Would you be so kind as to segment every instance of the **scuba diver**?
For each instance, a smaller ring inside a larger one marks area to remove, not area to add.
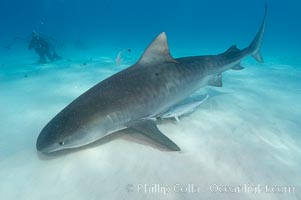
[[[56,52],[53,45],[50,44],[47,39],[46,39],[36,32],[34,31],[33,30],[31,40],[29,44],[29,50],[34,49],[37,54],[38,54],[40,58],[39,62],[42,63],[46,63],[46,58],[48,58],[51,62],[61,59],[61,58]]]

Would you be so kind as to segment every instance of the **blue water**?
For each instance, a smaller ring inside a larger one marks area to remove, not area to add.
[[[200,1],[192,0],[182,1],[178,0],[172,1],[125,1],[113,0],[99,1],[95,0],[81,1],[56,0],[52,1],[27,1],[14,0],[10,1],[1,1],[0,12],[1,36],[0,44],[5,44],[14,36],[29,36],[32,30],[36,30],[48,35],[54,36],[65,43],[72,43],[79,39],[85,42],[89,42],[98,47],[111,45],[130,46],[138,45],[145,46],[151,38],[163,31],[167,32],[171,45],[176,45],[184,48],[197,47],[199,52],[207,48],[212,52],[216,51],[216,45],[225,48],[233,43],[246,46],[257,30],[262,18],[264,5],[264,0],[248,1],[237,1],[233,0],[227,1]],[[299,0],[289,0],[285,2],[279,1],[268,2],[269,9],[268,14],[267,31],[265,36],[264,51],[269,50],[268,54],[276,53],[283,56],[300,61],[298,54],[300,50],[300,37],[301,31],[298,22],[301,18],[301,13],[299,12],[300,4]]]
[[[195,112],[183,118],[178,124],[173,122],[159,125],[160,130],[165,133],[183,148],[181,153],[162,151],[149,141],[135,133],[127,135],[121,133],[112,139],[86,149],[63,155],[46,157],[37,153],[35,149],[36,139],[40,131],[51,118],[79,95],[103,79],[135,63],[149,43],[161,32],[166,32],[171,53],[175,57],[221,53],[234,43],[240,48],[247,47],[259,29],[264,13],[264,0],[242,1],[234,0],[222,1],[186,0],[146,1],[130,0],[126,1],[116,0],[27,0],[1,0],[0,5],[0,185],[0,200],[27,199],[179,199],[301,199],[301,147],[300,126],[301,110],[300,104],[301,94],[301,41],[300,12],[301,2],[297,0],[277,1],[268,1],[267,24],[262,49],[265,64],[259,64],[251,58],[245,59],[242,63],[246,70],[226,72],[223,77],[224,86],[220,88],[205,87],[201,92],[209,94],[209,99]],[[64,59],[52,63],[38,64],[38,55],[28,49],[28,43],[33,30],[55,38],[57,51]],[[262,185],[294,188],[294,192],[239,192],[212,192],[209,187],[215,184],[227,186]],[[163,188],[171,188],[178,183],[184,185],[194,184],[201,190],[196,192],[171,191],[167,194],[163,193]],[[129,48],[132,52],[125,52],[122,56],[121,65],[116,67],[116,58],[119,51]],[[16,37],[21,38],[12,43],[9,49],[4,48]],[[149,190],[139,190],[140,184],[145,184]],[[157,184],[161,190],[150,189]]]

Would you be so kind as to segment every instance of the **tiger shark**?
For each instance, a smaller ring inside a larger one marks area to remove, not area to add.
[[[54,117],[42,130],[37,139],[36,147],[37,151],[44,153],[48,153],[65,149],[80,147],[89,144],[115,132],[126,129],[131,129],[148,137],[169,150],[174,151],[180,151],[179,146],[161,132],[158,128],[156,123],[158,118],[168,118],[168,116],[178,117],[172,112],[183,114],[186,107],[191,111],[192,104],[186,106],[180,103],[183,101],[201,88],[207,86],[222,87],[222,73],[228,70],[241,70],[244,68],[239,64],[246,56],[253,56],[259,63],[263,63],[263,59],[260,52],[266,21],[266,15],[267,7],[266,5],[264,18],[260,28],[254,39],[249,46],[243,49],[239,49],[234,45],[224,52],[216,55],[173,58],[170,53],[168,46],[166,34],[163,32],[156,37],[148,47],[140,58],[137,63],[107,78],[88,90],[73,101]],[[197,106],[200,104],[192,102]]]

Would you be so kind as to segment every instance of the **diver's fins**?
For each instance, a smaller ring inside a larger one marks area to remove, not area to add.
[[[161,132],[157,127],[155,120],[151,119],[144,119],[131,124],[130,128],[133,129],[155,141],[165,147],[173,151],[180,151],[180,148],[172,141]]]

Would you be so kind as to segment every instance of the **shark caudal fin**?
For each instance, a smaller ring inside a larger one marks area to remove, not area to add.
[[[255,60],[261,63],[265,62],[264,61],[261,54],[260,49],[262,44],[263,36],[265,29],[266,20],[267,10],[267,3],[265,3],[265,13],[263,21],[261,26],[257,34],[248,48],[251,53],[250,53]]]

